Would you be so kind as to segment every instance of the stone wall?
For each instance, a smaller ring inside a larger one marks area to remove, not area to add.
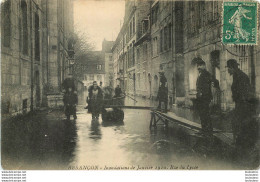
[[[2,22],[5,16],[10,16],[10,46],[5,46],[2,42],[1,46],[2,50],[1,52],[2,88],[2,114],[9,114],[13,115],[29,111],[31,107],[35,108],[40,106],[43,98],[41,94],[43,90],[43,79],[42,72],[45,70],[42,66],[45,62],[43,53],[44,47],[42,43],[46,36],[43,31],[39,31],[39,42],[40,56],[39,61],[35,59],[35,43],[36,13],[39,18],[39,30],[43,30],[45,26],[43,18],[40,11],[36,7],[36,5],[31,3],[31,1],[24,0],[21,4],[17,1],[9,0],[1,4],[1,8],[5,8],[5,4],[9,2],[10,4],[10,13],[2,13]],[[41,2],[37,2],[39,7],[42,8]],[[27,22],[26,28],[21,26],[26,23]],[[26,19],[24,18],[23,13],[25,13]],[[30,101],[32,97],[34,101]],[[4,27],[2,26],[2,32]],[[2,36],[5,36],[4,32]],[[27,44],[23,43],[27,41]],[[30,95],[32,91],[33,95]]]

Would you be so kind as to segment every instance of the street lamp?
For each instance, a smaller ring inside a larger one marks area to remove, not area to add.
[[[69,68],[69,73],[73,74],[73,66],[75,63],[75,55],[74,46],[75,42],[73,37],[70,37],[68,44],[68,52]]]

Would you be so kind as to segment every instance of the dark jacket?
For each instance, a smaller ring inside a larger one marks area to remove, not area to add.
[[[76,93],[72,92],[69,92],[65,94],[63,98],[64,105],[76,105],[78,102],[78,97]]]
[[[241,102],[248,101],[249,97],[250,87],[250,82],[248,77],[245,73],[240,70],[239,70],[233,74],[233,82],[231,88],[233,101],[237,103],[237,102]]]
[[[160,83],[165,86],[166,82],[167,84],[167,79],[164,74],[161,74],[160,77]]]
[[[103,99],[103,95],[102,90],[99,86],[97,86],[98,92],[97,99]],[[94,87],[92,86],[90,86],[88,90],[89,94],[88,97],[89,95],[89,99],[92,99],[93,95],[93,91]]]
[[[158,92],[157,99],[162,100],[167,100],[168,98],[168,87],[167,87],[163,85],[162,84],[159,88]]]
[[[122,93],[122,91],[120,87],[116,87],[115,90],[115,97],[120,97]]]
[[[99,87],[97,87],[98,91],[97,97],[95,100],[93,97],[93,93],[94,87],[92,86],[90,86],[88,90],[89,92],[88,98],[89,97],[87,100],[88,104],[88,111],[94,113],[99,113],[101,110],[103,106],[103,96],[102,89]]]
[[[207,71],[206,70],[202,70],[200,74],[197,79],[196,85],[197,93],[197,100],[200,101],[209,102],[213,99],[211,89],[212,78],[211,74]]]

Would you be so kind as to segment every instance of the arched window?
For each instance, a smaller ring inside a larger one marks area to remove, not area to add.
[[[11,0],[6,0],[6,1],[2,3],[2,10],[1,8],[2,14],[2,22],[3,27],[2,25],[3,29],[2,27],[3,35],[2,33],[3,37],[2,38],[3,42],[3,46],[6,47],[10,47],[11,35]]]

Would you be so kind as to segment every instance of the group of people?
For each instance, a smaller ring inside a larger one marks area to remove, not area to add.
[[[251,145],[254,141],[252,134],[253,134],[252,130],[256,127],[252,125],[252,119],[251,119],[255,112],[255,104],[251,96],[251,87],[249,77],[239,69],[237,61],[234,59],[229,59],[227,62],[228,73],[233,77],[233,82],[231,88],[232,94],[232,98],[235,103],[234,115],[233,116],[232,127],[235,144],[239,146]],[[206,69],[206,63],[201,58],[197,58],[196,62],[199,73],[196,84],[196,88],[197,92],[196,96],[195,105],[200,118],[202,129],[201,134],[207,136],[212,136],[213,132],[213,128],[210,113],[210,104],[213,97],[211,89],[212,86],[219,88],[219,83]],[[104,98],[111,98],[112,91],[109,93],[104,93],[102,87],[102,82],[99,87],[95,80],[88,90],[87,107],[88,111],[92,113],[92,118],[97,119],[102,110]],[[63,86],[65,90],[64,99],[65,113],[73,115],[75,120],[77,118],[76,113],[76,105],[78,101],[74,82],[70,74],[69,77],[64,81]],[[163,112],[167,112],[168,98],[168,93],[167,80],[163,72],[160,72],[160,84],[157,97],[159,101],[158,109]],[[115,88],[115,94],[114,98],[118,98],[121,97],[122,91],[119,85]],[[164,109],[161,108],[162,103],[164,103]],[[71,116],[66,114],[68,118]]]
[[[94,81],[92,86],[89,87],[88,92],[88,96],[86,102],[87,100],[88,106],[85,108],[88,109],[88,112],[92,113],[92,118],[94,119],[98,119],[101,112],[103,108],[104,102],[112,100],[112,89],[113,88],[109,87],[102,88],[102,84],[99,85],[101,86],[98,86],[96,81]],[[121,97],[122,91],[118,84],[117,87],[115,89],[115,93],[114,98],[118,98]]]
[[[254,121],[252,117],[255,113],[256,100],[252,94],[252,90],[249,78],[244,72],[240,70],[238,66],[238,62],[234,59],[229,59],[226,66],[229,74],[233,77],[233,82],[231,88],[232,98],[235,103],[235,108],[233,112],[231,125],[232,125],[233,134],[234,138],[234,144],[239,147],[252,146],[254,142],[257,128]],[[212,86],[220,90],[219,81],[214,78],[206,69],[206,63],[201,58],[197,58],[196,61],[199,74],[196,83],[196,88],[197,92],[196,97],[194,104],[196,110],[200,118],[202,130],[198,134],[205,136],[213,136],[213,128],[210,113],[210,104],[213,98],[212,91]],[[160,72],[160,84],[157,97],[159,104],[157,109],[163,112],[167,112],[168,99],[168,95],[167,80],[163,72]],[[162,103],[164,103],[164,108],[160,108]]]
[[[103,88],[102,86],[102,82],[101,81],[99,87],[96,81],[93,81],[93,85],[91,85],[88,89],[88,96],[86,100],[86,101],[88,105],[84,108],[89,110],[87,112],[92,113],[92,118],[94,119],[98,119],[101,112],[103,108],[104,102],[105,100],[109,100],[112,99],[112,88],[108,87]],[[70,115],[74,115],[73,116],[75,120],[77,118],[76,113],[76,106],[78,103],[78,98],[75,84],[74,79],[73,79],[71,74],[69,74],[62,84],[62,86],[65,92],[63,98],[65,115],[66,115],[68,120],[70,119]],[[114,98],[118,98],[121,97],[122,91],[118,84],[115,89],[115,93]]]
[[[234,143],[237,147],[244,148],[244,147],[248,148],[254,144],[255,132],[253,131],[256,126],[253,126],[255,122],[251,119],[255,111],[255,105],[249,78],[244,72],[239,69],[238,65],[239,65],[235,59],[229,59],[226,66],[228,70],[228,72],[233,78],[232,87],[231,85],[232,98],[235,103],[235,110],[234,108],[232,123],[231,122],[233,133],[234,139]],[[196,107],[201,120],[202,132],[201,134],[207,136],[212,136],[213,130],[212,123],[210,115],[210,103],[212,99],[211,85],[219,87],[218,81],[212,77],[210,73],[206,69],[206,64],[201,58],[197,58],[197,66],[199,73],[196,84],[197,93],[196,102]]]

